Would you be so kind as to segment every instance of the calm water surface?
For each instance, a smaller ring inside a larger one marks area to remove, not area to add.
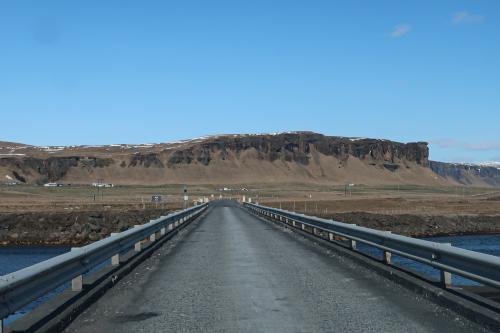
[[[500,256],[500,235],[471,235],[469,236],[459,236],[439,237],[425,238],[425,240],[441,243],[450,243],[454,246],[469,250],[488,254],[498,256]],[[434,279],[439,279],[440,273],[438,270],[411,260],[397,256],[393,256],[392,261],[394,264],[406,267],[419,272],[424,273]],[[452,275],[452,283],[458,285],[477,285],[477,283],[459,276]],[[361,251],[366,252],[377,257],[382,258],[382,251],[365,245],[357,246]]]
[[[53,247],[33,246],[9,247],[0,247],[0,276],[10,273],[43,261],[72,250],[70,247]],[[34,308],[39,304],[44,302],[50,299],[67,287],[67,285],[64,285],[28,305],[23,309],[17,312],[6,319],[6,324],[20,317]]]

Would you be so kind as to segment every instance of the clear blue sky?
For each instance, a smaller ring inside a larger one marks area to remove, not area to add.
[[[187,1],[26,1],[6,0],[0,3],[0,139],[42,145],[96,144],[162,142],[218,133],[253,133],[298,130],[310,130],[332,135],[386,138],[401,141],[430,141],[432,159],[451,161],[473,161],[500,160],[500,1],[291,1]]]

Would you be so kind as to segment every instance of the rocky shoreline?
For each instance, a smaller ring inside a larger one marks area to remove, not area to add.
[[[55,246],[79,246],[88,244],[107,237],[113,232],[119,232],[129,229],[135,225],[142,224],[169,213],[166,209],[149,208],[144,210],[137,210],[108,211],[96,210],[88,211],[54,212],[0,213],[0,246],[14,246],[32,245]]]
[[[500,234],[500,215],[482,215],[478,214],[460,215],[432,215],[410,214],[398,214],[392,215],[361,212],[350,212],[324,215],[320,216],[341,222],[352,223],[362,226],[379,230],[391,231],[396,234],[419,238],[443,236],[475,235],[484,234]]]
[[[88,244],[109,236],[113,232],[118,232],[126,230],[134,226],[168,214],[169,210],[163,209],[148,208],[114,211],[93,210],[89,211],[55,212],[22,212],[0,213],[0,246],[80,246]],[[440,236],[473,235],[478,234],[500,234],[500,215],[433,215],[399,214],[392,215],[362,212],[345,212],[347,213],[320,214],[321,217],[380,230],[387,230],[397,234],[420,238]]]

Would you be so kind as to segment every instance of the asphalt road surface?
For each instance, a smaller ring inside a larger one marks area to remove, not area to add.
[[[67,332],[243,332],[484,332],[486,331],[448,310],[435,305],[390,281],[299,236],[254,217],[234,205],[221,203],[210,211],[204,219],[189,226],[121,281],[68,327]]]

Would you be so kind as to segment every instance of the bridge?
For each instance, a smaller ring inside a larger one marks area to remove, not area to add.
[[[348,332],[484,332],[500,330],[500,308],[494,298],[500,283],[500,258],[430,242],[249,203],[238,203],[234,201],[217,201],[176,212],[78,249],[0,278],[0,332],[162,332],[166,331],[249,332],[308,332],[325,331]],[[395,264],[395,257],[404,257],[431,267],[439,272],[439,279],[435,280]],[[62,285],[67,286],[64,290],[15,321],[7,321],[8,316]],[[458,275],[476,282],[481,286],[468,288],[453,285],[452,275]],[[378,250],[378,257],[362,252],[362,245]]]

